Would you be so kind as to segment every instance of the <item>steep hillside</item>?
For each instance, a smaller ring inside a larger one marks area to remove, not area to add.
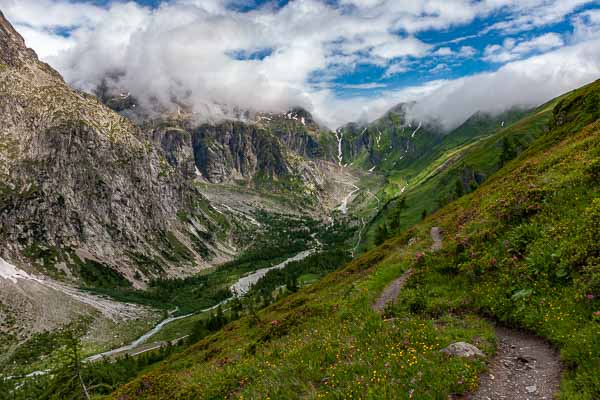
[[[366,230],[364,248],[372,246],[377,240],[381,240],[381,232],[385,223],[389,234],[390,227],[397,230],[412,226],[424,217],[465,193],[471,192],[502,166],[522,152],[538,137],[547,131],[553,108],[560,99],[556,99],[533,110],[511,110],[493,117],[488,115],[477,113],[456,129],[446,134],[441,141],[420,157],[386,174],[387,182],[378,196],[384,200],[384,205],[377,216],[370,221]]]
[[[121,341],[121,336],[106,334],[121,322],[132,322],[125,337],[136,334],[159,315],[143,307],[120,304],[78,291],[74,286],[93,288],[124,288],[141,287],[156,277],[189,275],[213,264],[229,260],[235,251],[218,237],[222,229],[217,218],[219,214],[183,176],[169,164],[162,151],[133,123],[107,108],[94,97],[69,88],[58,73],[38,59],[35,53],[26,47],[22,38],[0,14],[0,265],[1,346],[3,350],[40,332],[51,331],[83,318],[91,330],[102,336],[101,342]]]
[[[127,120],[105,107],[93,97],[70,89],[58,74],[45,64],[39,62],[32,51],[25,48],[23,40],[2,17],[0,43],[11,50],[1,54],[0,85],[2,185],[0,190],[3,257],[29,256],[29,261],[49,273],[68,277],[85,275],[86,259],[92,260],[132,281],[135,273],[150,274],[161,271],[142,271],[136,259],[156,260],[154,267],[167,270],[187,263],[189,268],[207,263],[206,257],[194,248],[189,231],[210,226],[209,218],[194,204],[200,197],[171,166],[140,130]],[[189,222],[182,222],[176,216],[182,210],[195,218],[196,228]],[[168,259],[164,254],[175,253],[178,246],[186,249],[177,260]],[[213,256],[218,256],[218,250],[212,250]]]
[[[147,398],[338,398],[343,396],[389,398],[445,398],[476,390],[479,375],[495,348],[492,318],[503,324],[524,328],[545,338],[560,349],[564,368],[559,395],[560,399],[594,399],[600,396],[597,372],[600,367],[598,281],[599,188],[600,118],[600,81],[565,96],[553,109],[548,131],[540,136],[518,159],[511,161],[474,191],[449,204],[419,224],[354,261],[344,269],[256,314],[241,319],[147,372],[112,395],[114,399]],[[386,284],[410,269],[414,271],[394,306],[386,308],[384,319],[370,308]],[[450,357],[438,350],[458,340],[473,343],[485,353],[483,358]],[[437,245],[432,247],[430,227],[440,227],[432,237]]]

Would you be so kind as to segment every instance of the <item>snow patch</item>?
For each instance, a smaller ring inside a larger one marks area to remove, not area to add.
[[[46,287],[62,293],[81,303],[85,304],[96,309],[108,318],[114,321],[121,319],[125,320],[130,319],[135,319],[138,315],[138,307],[125,303],[120,303],[107,299],[80,291],[76,288],[57,282],[49,278],[43,278],[37,277],[22,270],[9,263],[0,257],[0,278],[9,280],[14,284],[18,284],[18,280],[23,280],[32,281]]]
[[[30,280],[38,281],[38,279],[9,263],[0,257],[0,278],[4,279],[9,280],[13,283],[17,284],[17,279]]]

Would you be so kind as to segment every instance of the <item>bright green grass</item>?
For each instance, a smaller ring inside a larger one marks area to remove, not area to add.
[[[313,283],[319,279],[319,276],[316,274],[309,273],[307,274],[301,275],[298,279],[298,283],[301,285],[306,285],[312,283]]]
[[[481,134],[469,142],[453,138],[453,132],[439,145],[434,148],[427,156],[417,160],[404,168],[390,173],[387,184],[378,195],[384,198],[406,197],[408,208],[404,213],[401,225],[405,229],[418,223],[424,210],[430,213],[439,208],[438,198],[445,196],[451,199],[456,181],[464,169],[472,170],[484,177],[488,177],[500,167],[499,160],[503,138],[517,139],[525,147],[545,131],[552,117],[553,108],[564,96],[543,105],[530,113],[515,113],[525,117],[491,134]],[[384,211],[378,215],[368,225],[361,249],[373,247],[376,228],[385,220],[388,213]],[[402,188],[407,188],[402,192]]]

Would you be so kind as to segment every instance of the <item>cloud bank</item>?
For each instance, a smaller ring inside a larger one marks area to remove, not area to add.
[[[339,0],[337,4],[316,0],[295,0],[280,8],[270,5],[245,11],[240,11],[242,0],[172,0],[152,9],[133,2],[112,2],[105,6],[62,0],[0,0],[0,7],[41,57],[59,70],[72,85],[91,92],[106,77],[117,87],[130,92],[147,106],[173,108],[186,103],[201,115],[217,116],[229,107],[278,112],[297,106],[306,107],[331,128],[352,120],[372,120],[399,102],[418,100],[415,118],[437,117],[448,127],[454,126],[476,111],[501,111],[515,104],[531,105],[540,103],[565,91],[600,77],[600,44],[597,37],[599,18],[597,10],[575,13],[585,0],[421,0]],[[420,31],[445,30],[502,12],[507,18],[489,25],[485,31],[518,35],[478,50],[469,45],[426,42],[418,38]],[[479,54],[484,61],[501,65],[497,71],[449,80],[435,80],[435,74],[450,70],[456,61],[474,58]],[[426,59],[434,63],[430,70],[433,81],[392,90],[382,81],[406,72]],[[382,69],[382,76],[371,82],[337,83],[336,78],[362,65],[369,65]],[[517,36],[522,32],[557,22],[570,15],[574,33],[568,38],[552,32],[533,37]],[[352,95],[340,96],[337,89],[353,90]]]

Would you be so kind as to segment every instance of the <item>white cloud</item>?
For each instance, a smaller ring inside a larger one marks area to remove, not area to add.
[[[372,55],[386,59],[392,59],[407,56],[416,56],[416,57],[425,55],[428,50],[431,46],[426,44],[415,38],[410,37],[405,39],[399,38],[395,38],[375,46],[371,51]]]
[[[400,74],[405,72],[409,69],[407,65],[405,63],[399,62],[398,63],[394,63],[389,66],[386,71],[383,77],[385,78],[389,78],[395,75]]]
[[[571,22],[574,28],[573,31],[573,35],[572,39],[576,41],[586,40],[592,38],[600,36],[600,9],[593,9],[578,14],[573,17]]]
[[[105,10],[99,7],[93,5],[62,0],[61,1],[47,0],[26,1],[20,0],[0,0],[0,6],[4,12],[7,18],[17,24],[27,25],[38,28],[70,27],[93,24],[99,22],[105,15]]]
[[[517,42],[514,38],[509,38],[505,39],[502,45],[491,45],[487,46],[484,52],[484,60],[492,62],[501,63],[521,58],[529,54],[536,52],[544,52],[564,45],[564,41],[560,35],[556,33],[547,33],[529,40],[525,40]]]
[[[315,110],[319,110],[316,114],[317,118],[329,126],[333,128],[337,127],[350,121],[371,121],[381,116],[392,107],[401,102],[406,102],[415,101],[428,96],[436,90],[440,89],[445,82],[443,81],[432,81],[420,86],[410,87],[399,90],[391,90],[385,91],[375,96],[361,96],[338,98],[331,90],[318,90],[311,94],[311,99]]]
[[[447,47],[442,47],[438,49],[433,53],[433,54],[437,56],[450,56],[454,54],[453,50],[451,48]]]
[[[280,9],[268,7],[242,13],[226,8],[232,0],[175,0],[163,3],[155,10],[130,2],[115,2],[106,7],[72,3],[67,0],[0,0],[8,17],[24,35],[27,43],[61,72],[70,84],[90,91],[106,76],[115,77],[118,85],[126,89],[143,102],[152,99],[152,104],[162,107],[174,107],[173,100],[192,104],[198,112],[216,109],[215,104],[280,112],[295,104],[310,108],[315,74],[319,74],[322,82],[336,77],[336,73],[349,72],[359,63],[368,63],[386,67],[397,65],[410,57],[422,57],[428,53],[431,46],[411,36],[390,33],[394,18],[386,13],[375,16],[349,13],[318,0],[295,0]],[[272,49],[271,53],[262,59],[241,60],[231,57],[232,52],[251,52],[257,49]],[[71,30],[68,37],[61,36],[52,29],[67,24]]]
[[[471,46],[461,46],[458,51],[453,50],[449,47],[444,46],[439,48],[431,54],[435,55],[433,56],[448,57],[470,58],[477,54],[477,50]]]
[[[583,0],[486,0],[484,2],[487,7],[504,9],[509,11],[509,16],[503,21],[494,24],[486,31],[497,30],[502,31],[505,33],[513,33],[520,32],[560,22],[580,7],[585,5],[594,3],[595,1]]]
[[[75,45],[74,41],[57,34],[55,34],[49,31],[33,29],[27,26],[21,26],[17,25],[16,28],[24,38],[26,38],[28,46],[29,46],[35,49],[39,49],[37,53],[43,59],[47,59],[71,48]]]
[[[340,86],[343,88],[364,90],[382,88],[387,87],[387,85],[386,84],[378,83],[367,83],[363,84],[345,84]]]
[[[538,105],[568,91],[600,78],[600,39],[594,39],[526,59],[509,63],[503,66],[496,72],[479,74],[446,82],[419,102],[414,111],[415,118],[439,118],[447,128],[456,126],[476,111],[501,112],[515,105],[533,106]]]
[[[419,120],[436,119],[448,129],[455,127],[477,111],[499,113],[513,106],[537,106],[566,92],[600,78],[600,39],[594,39],[558,49],[547,53],[522,60],[510,62],[494,72],[478,74],[453,80],[438,80],[429,82],[424,85],[405,88],[401,90],[386,90],[374,97],[359,97],[339,99],[326,89],[311,94],[311,99],[321,118],[331,126],[338,126],[348,121],[371,120],[377,118],[398,103],[417,101],[416,105],[412,108],[410,117]]]
[[[444,63],[439,63],[441,64],[438,64],[429,71],[432,74],[437,74],[446,71],[450,70],[449,69],[448,65]]]
[[[497,72],[454,81],[437,81],[399,91],[380,90],[377,98],[362,96],[338,99],[330,82],[341,73],[350,72],[359,64],[368,63],[384,68],[386,79],[420,65],[437,48],[437,57],[446,57],[440,65],[475,56],[478,50],[469,46],[456,47],[457,41],[431,45],[416,38],[416,33],[430,29],[447,29],[490,15],[507,15],[508,24],[496,24],[493,29],[520,30],[561,20],[578,8],[585,0],[339,0],[340,8],[323,0],[292,0],[280,9],[270,5],[245,13],[233,11],[228,5],[241,4],[241,0],[170,0],[154,10],[132,2],[116,1],[105,6],[61,0],[0,0],[0,7],[41,57],[53,65],[74,85],[89,90],[108,74],[118,75],[120,84],[141,100],[153,99],[168,107],[174,99],[192,104],[198,113],[213,114],[223,105],[279,112],[295,105],[306,106],[331,127],[358,118],[375,118],[397,102],[437,93],[426,113],[440,116],[448,124],[455,123],[457,118],[475,110],[483,95],[494,99],[494,90],[505,92],[498,79],[516,80],[523,86],[505,85],[514,90],[512,102],[546,99],[550,91],[534,90],[541,81],[536,76],[545,76],[561,90],[573,88],[598,72],[597,59],[582,51],[569,53],[572,59],[534,58],[520,62],[529,62],[530,72],[515,69],[519,62],[508,64]],[[563,45],[561,38],[550,34],[529,40],[509,41],[489,48],[483,56],[511,61]],[[572,18],[575,30],[571,43],[589,39],[594,35],[596,14],[592,12]],[[233,52],[249,52],[270,48],[271,53],[262,59],[240,60],[230,57]],[[384,89],[380,83],[367,83],[353,89]],[[470,82],[487,90],[473,93],[461,88],[471,86]],[[443,103],[448,93],[457,93],[449,104]],[[510,99],[507,91],[500,102],[503,107]],[[64,27],[70,28],[68,37],[59,34]],[[548,67],[536,59],[555,64]],[[561,79],[547,75],[551,71]],[[539,57],[549,57],[560,50]],[[531,89],[522,94],[521,87]]]
[[[469,58],[473,57],[477,54],[477,50],[474,47],[470,46],[462,46],[459,51],[459,56],[463,58]]]

